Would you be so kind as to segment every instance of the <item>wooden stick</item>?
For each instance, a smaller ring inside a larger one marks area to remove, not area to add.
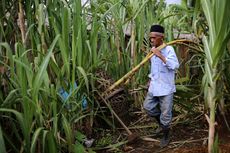
[[[145,141],[156,142],[161,142],[159,140],[148,137],[141,137],[141,139]]]
[[[140,129],[153,128],[155,126],[151,125],[146,125],[142,126],[136,126],[128,127],[128,129]],[[116,128],[119,129],[124,129],[122,128]]]
[[[114,96],[115,95],[121,92],[122,91],[124,91],[124,88],[120,88],[116,90],[111,93],[106,97],[103,99],[107,100]]]
[[[191,139],[179,141],[171,142],[171,144],[175,144],[186,143],[198,142],[201,141],[209,139],[208,138],[207,136],[206,138],[196,139],[192,139],[191,141]]]
[[[120,118],[112,108],[102,96],[101,97],[102,100],[110,110],[111,112],[119,122],[128,134],[128,135],[132,135],[133,134],[129,129]]]

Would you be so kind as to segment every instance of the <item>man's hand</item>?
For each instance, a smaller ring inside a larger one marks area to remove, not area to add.
[[[155,55],[161,59],[165,64],[166,62],[166,58],[161,54],[160,50],[159,50],[156,48],[152,48],[151,50],[154,54]]]
[[[152,48],[151,50],[156,56],[161,57],[162,55],[160,51],[156,48]]]

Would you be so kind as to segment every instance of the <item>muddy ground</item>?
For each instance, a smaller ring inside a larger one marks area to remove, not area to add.
[[[204,115],[202,114],[198,114],[195,116],[191,115],[191,116],[178,122],[177,119],[179,120],[179,116],[177,116],[173,119],[173,123],[171,129],[170,136],[171,134],[171,139],[170,143],[167,147],[163,148],[159,148],[159,143],[161,136],[156,136],[152,134],[153,132],[156,121],[152,119],[150,119],[146,116],[142,117],[141,122],[138,124],[145,125],[149,125],[153,124],[153,127],[145,128],[141,130],[136,130],[144,138],[137,141],[132,144],[128,144],[123,147],[123,151],[129,153],[155,153],[159,152],[168,153],[207,153],[208,135],[208,125]],[[218,125],[216,127],[217,132],[219,140],[218,144],[219,148],[219,152],[224,153],[230,153],[230,132],[227,127],[222,117],[218,117],[217,120]],[[226,115],[228,121],[230,121],[230,116]],[[154,140],[159,140],[157,141]]]
[[[171,139],[170,143],[167,147],[163,148],[159,147],[160,136],[156,136],[152,133],[157,126],[155,119],[150,118],[146,115],[141,112],[134,112],[134,114],[131,118],[131,122],[129,123],[129,127],[132,132],[138,134],[141,138],[130,143],[127,143],[106,149],[98,150],[97,153],[113,153],[111,152],[118,153],[207,153],[208,137],[208,126],[207,121],[205,117],[202,113],[194,115],[194,114],[190,115],[182,114],[184,115],[177,114],[173,119],[170,135],[171,135]],[[230,153],[230,132],[227,127],[222,116],[217,117],[217,121],[218,125],[216,126],[216,130],[218,134],[218,140],[219,152],[224,153]],[[116,132],[117,137],[115,139],[120,139],[124,138],[124,142],[126,137],[127,139],[127,134],[122,128],[118,128],[118,132]],[[229,112],[226,116],[226,120],[230,122],[230,117]]]

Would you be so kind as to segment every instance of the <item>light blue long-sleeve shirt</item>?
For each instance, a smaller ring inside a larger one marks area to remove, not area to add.
[[[175,82],[175,70],[179,67],[179,63],[176,55],[174,50],[172,46],[166,46],[165,48],[161,50],[161,54],[166,58],[166,63],[163,62],[160,58],[155,55],[151,58],[151,65],[149,77],[151,79],[150,84],[148,91],[149,92],[153,94],[153,96],[163,96],[168,95],[175,92],[176,91]]]

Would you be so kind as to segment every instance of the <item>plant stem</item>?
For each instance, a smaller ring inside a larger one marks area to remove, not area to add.
[[[22,0],[19,0],[19,11],[18,15],[19,21],[19,25],[21,33],[22,41],[25,46],[25,41],[26,43],[25,38],[25,25],[24,12],[22,4]]]

